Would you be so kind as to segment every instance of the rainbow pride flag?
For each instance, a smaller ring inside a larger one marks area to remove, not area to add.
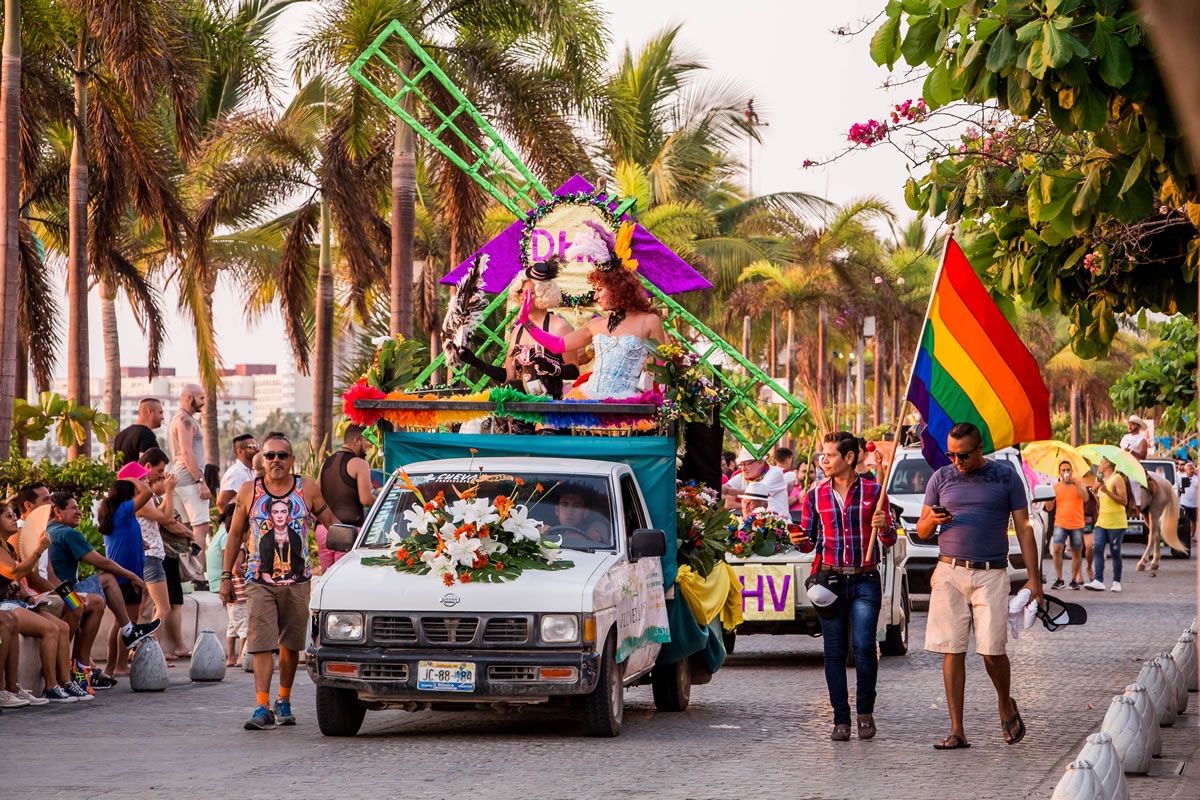
[[[982,431],[984,452],[990,452],[1018,443],[1051,438],[1048,392],[1035,361],[991,297],[953,238],[949,238],[934,287],[908,386],[907,398],[918,409],[925,424],[921,434],[923,456],[934,468],[949,463],[944,453],[950,428],[958,422],[972,422]]]

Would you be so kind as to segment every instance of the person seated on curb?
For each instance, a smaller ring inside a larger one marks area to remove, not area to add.
[[[68,624],[69,635],[73,643],[72,658],[73,667],[72,678],[75,683],[95,689],[105,689],[115,687],[116,681],[94,667],[90,672],[84,668],[84,664],[90,664],[90,656],[80,650],[80,633],[86,614],[92,627],[90,642],[94,639],[102,618],[105,605],[102,593],[77,591],[76,596],[81,603],[75,608],[63,607],[61,619]],[[35,482],[22,487],[16,497],[15,504],[23,524],[36,509],[50,506],[50,491],[45,483]],[[52,591],[57,584],[49,565],[48,551],[40,559],[37,570],[31,571],[23,580],[26,588],[30,593],[42,593]],[[19,548],[14,543],[14,548],[19,552]]]
[[[42,532],[32,531],[38,538],[38,544],[29,558],[20,561],[6,540],[17,531],[17,518],[11,503],[0,503],[0,536],[5,540],[0,549],[0,610],[12,612],[16,617],[19,634],[38,639],[42,678],[45,686],[42,697],[46,702],[67,703],[93,699],[85,687],[74,681],[71,668],[69,628],[65,622],[52,613],[39,613],[38,608],[48,608],[53,602],[61,606],[62,600],[55,595],[35,598],[26,591],[19,580],[34,570],[41,556],[50,546],[45,531],[49,513],[44,510],[34,514],[29,524]],[[16,696],[30,704],[40,704],[31,692],[18,688]]]
[[[87,563],[98,571],[97,578],[108,608],[113,612],[121,631],[122,643],[126,648],[131,648],[158,629],[161,623],[157,621],[141,624],[132,623],[128,615],[118,577],[125,579],[140,592],[145,590],[144,579],[95,551],[77,528],[81,515],[77,500],[70,492],[58,491],[51,494],[51,522],[47,530],[51,542],[50,555],[50,568],[57,579],[74,583],[78,581],[79,562]],[[76,643],[76,659],[82,663],[90,663],[90,654],[99,625],[89,626],[85,620],[80,637],[84,641]],[[90,628],[90,640],[84,638]]]
[[[18,625],[15,615],[9,611],[0,611],[0,709],[9,709],[34,705],[33,701],[18,696],[21,691],[18,683],[20,638],[18,632]]]
[[[146,468],[137,462],[125,466],[118,474],[118,478],[99,504],[97,519],[99,529],[104,538],[106,552],[109,558],[133,574],[145,580],[145,548],[136,514],[149,502],[151,495],[150,489],[141,479],[149,474]],[[110,633],[107,659],[110,675],[121,676],[128,674],[128,647],[122,647],[118,639],[119,631],[114,627]],[[124,579],[118,578],[126,612],[131,620],[137,620],[145,591],[144,585],[140,590]]]

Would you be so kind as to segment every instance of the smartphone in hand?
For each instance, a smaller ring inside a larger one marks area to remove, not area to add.
[[[954,517],[944,506],[939,505],[935,505],[930,507],[935,515],[950,517],[948,521],[953,521]]]

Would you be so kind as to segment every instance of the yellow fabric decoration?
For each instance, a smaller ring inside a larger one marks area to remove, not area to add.
[[[730,632],[743,622],[741,586],[731,566],[726,561],[718,561],[707,578],[703,578],[688,565],[684,564],[678,567],[677,584],[681,595],[699,624],[707,625],[720,614],[722,627]]]
[[[619,228],[614,249],[614,253],[625,268],[631,271],[636,271],[639,265],[638,261],[632,258],[632,239],[634,232],[634,224],[630,222],[623,222]]]

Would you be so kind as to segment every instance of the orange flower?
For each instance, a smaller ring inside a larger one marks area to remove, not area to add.
[[[472,579],[470,573],[465,571],[460,573],[458,577],[459,582],[465,584],[471,582]]]
[[[497,571],[503,571],[504,567],[504,562],[496,561],[492,563]]]
[[[476,525],[473,523],[467,523],[457,528],[454,533],[456,540],[461,538],[464,534],[469,537],[476,533]]]
[[[472,565],[472,569],[480,569],[486,567],[489,562],[488,556],[482,553],[477,555]]]
[[[401,561],[407,561],[411,560],[408,552],[406,548],[402,547],[397,550],[396,554],[396,558]]]
[[[454,583],[455,579],[452,573],[447,572],[443,574],[442,578],[443,582],[446,586],[450,586]]]
[[[535,487],[535,491],[536,493],[540,493],[544,492],[544,486],[540,483],[541,482],[537,483]]]
[[[512,498],[504,495],[496,497],[496,498],[494,503],[497,511],[501,517],[506,517],[513,504]]]
[[[733,552],[737,555],[741,555],[744,551],[744,545],[740,543],[733,546]]]
[[[405,560],[406,566],[411,567],[409,568],[415,567],[415,561],[412,557],[410,557]]]
[[[516,477],[514,480],[516,486],[520,487],[525,485],[525,480],[520,477]]]

